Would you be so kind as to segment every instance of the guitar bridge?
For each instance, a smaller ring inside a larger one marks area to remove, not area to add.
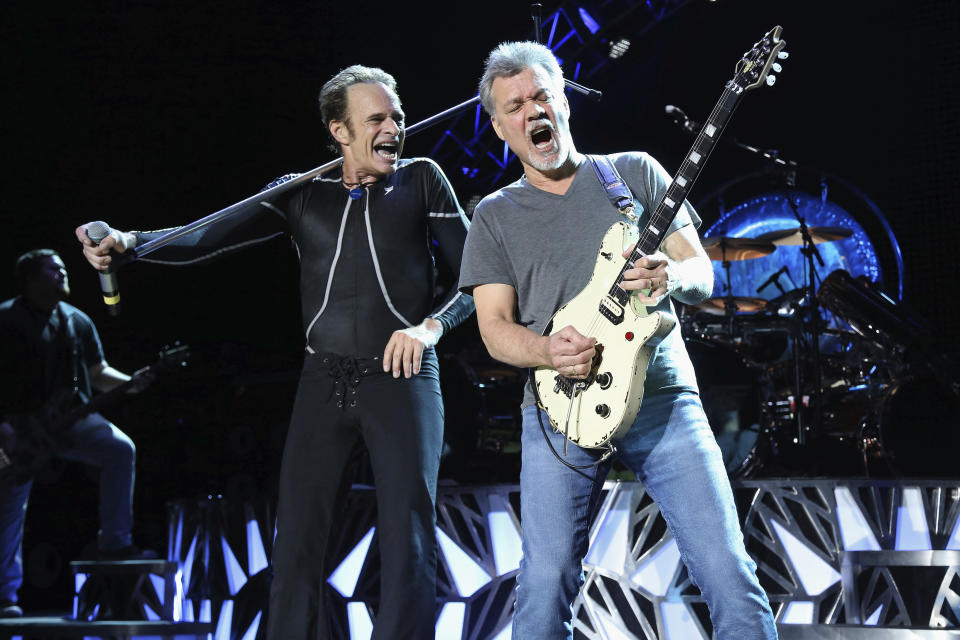
[[[596,351],[592,360],[590,373],[585,379],[571,378],[558,374],[554,377],[555,385],[552,391],[556,394],[562,393],[568,398],[572,398],[576,392],[584,390],[596,381],[599,366],[602,361],[603,345],[598,343],[595,347]],[[605,375],[609,377],[609,374],[600,374]]]
[[[563,393],[566,397],[570,398],[572,397],[575,380],[558,374],[554,377],[555,383],[553,391],[557,394]]]

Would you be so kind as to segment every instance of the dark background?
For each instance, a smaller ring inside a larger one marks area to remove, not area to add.
[[[137,538],[143,545],[164,548],[166,501],[215,494],[241,499],[272,495],[302,347],[295,256],[283,240],[192,269],[134,264],[120,274],[124,312],[112,319],[103,312],[95,275],[82,258],[72,230],[82,222],[101,218],[120,229],[155,229],[183,224],[253,194],[275,176],[316,166],[330,159],[315,106],[321,82],[350,63],[381,66],[395,75],[410,124],[474,96],[484,56],[498,42],[532,37],[528,2],[446,3],[440,11],[425,3],[364,3],[117,0],[101,2],[4,3],[0,11],[3,76],[3,176],[0,299],[14,295],[13,262],[23,251],[42,246],[60,250],[72,277],[72,301],[97,322],[110,364],[129,372],[151,361],[160,347],[180,340],[194,348],[191,365],[122,407],[106,412],[138,442]],[[727,133],[854,184],[884,212],[904,252],[904,306],[929,325],[944,354],[956,359],[958,200],[960,10],[953,0],[919,2],[806,0],[725,0],[676,3],[663,19],[629,36],[634,44],[624,58],[581,80],[606,93],[599,104],[571,94],[573,133],[579,149],[590,153],[642,148],[674,172],[691,141],[663,115],[664,104],[678,105],[697,121],[707,116],[740,55],[769,28],[780,23],[791,55],[775,87],[747,96]],[[27,530],[28,583],[22,594],[28,607],[65,606],[71,590],[62,565],[90,548],[96,533],[95,480],[69,464],[40,479],[34,492]],[[764,165],[747,153],[720,145],[692,195],[693,201]],[[464,203],[521,174],[513,162],[499,183],[465,177],[456,162],[438,158]],[[445,339],[444,353],[484,367],[474,324]],[[438,126],[408,139],[405,156],[429,154],[444,129]],[[466,384],[452,384],[447,404],[475,404],[477,392]],[[605,2],[606,12],[634,4]],[[705,205],[701,210],[707,224],[716,213]],[[545,15],[559,5],[545,1]]]

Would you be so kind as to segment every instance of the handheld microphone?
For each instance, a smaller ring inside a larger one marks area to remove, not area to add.
[[[699,128],[698,123],[689,119],[689,118],[681,108],[673,105],[666,105],[664,111],[671,119],[683,129],[689,132],[694,132]]]
[[[120,298],[117,278],[112,266],[105,271],[98,271],[99,279],[104,302],[109,316],[117,316],[120,312]],[[96,221],[87,225],[86,232],[88,237],[95,245],[99,245],[103,240],[111,234],[112,230],[105,222]]]
[[[772,284],[776,284],[779,289],[779,277],[785,273],[788,273],[788,267],[785,265],[775,272],[762,284],[757,288],[756,292],[759,293],[768,286]]]

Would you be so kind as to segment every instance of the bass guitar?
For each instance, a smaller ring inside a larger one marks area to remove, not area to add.
[[[12,415],[5,418],[14,431],[4,440],[0,439],[0,487],[23,482],[52,458],[63,445],[63,434],[80,419],[112,404],[139,386],[141,391],[144,378],[150,382],[160,373],[184,366],[189,356],[189,346],[178,345],[161,351],[156,362],[139,372],[138,376],[108,391],[99,394],[86,403],[76,406],[74,393],[67,391],[55,394],[39,409],[32,412]]]
[[[670,316],[646,308],[621,286],[624,272],[632,268],[637,260],[658,250],[662,242],[661,231],[668,229],[738,104],[746,92],[764,85],[773,85],[782,60],[787,57],[781,37],[781,26],[769,30],[737,63],[734,77],[727,82],[720,98],[656,208],[638,234],[636,226],[623,222],[614,223],[605,234],[590,281],[580,293],[557,311],[546,326],[542,335],[550,335],[555,327],[572,326],[583,335],[596,338],[596,353],[589,373],[585,379],[568,378],[549,367],[538,367],[533,374],[540,405],[554,427],[570,441],[584,448],[611,448],[609,442],[630,428],[641,406],[647,366],[656,347],[673,327],[675,320]],[[637,245],[625,262],[621,262],[622,249],[635,236]]]

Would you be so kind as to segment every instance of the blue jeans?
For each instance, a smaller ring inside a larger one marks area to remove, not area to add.
[[[133,513],[132,509],[135,465],[135,446],[131,439],[102,416],[94,413],[76,422],[63,436],[64,449],[57,453],[57,457],[90,464],[100,469],[99,523],[98,548],[102,550],[115,550],[132,544]],[[23,581],[22,546],[25,517],[32,481],[28,481],[23,484],[5,489],[0,497],[0,600],[17,601],[17,593]]]
[[[657,503],[677,544],[690,576],[708,605],[717,640],[769,640],[778,637],[768,599],[756,579],[756,565],[746,552],[733,496],[720,453],[696,393],[650,395],[646,397],[632,428],[617,444],[620,459],[634,472]],[[523,410],[521,490],[521,521],[523,532],[523,555],[517,580],[513,636],[525,640],[572,638],[572,606],[583,581],[581,562],[588,549],[588,529],[609,464],[578,472],[566,467],[556,460],[544,441],[534,406]],[[576,465],[588,464],[598,457],[598,452],[581,449],[569,444],[567,461]],[[544,414],[543,421],[554,448],[562,455],[564,437],[553,430]]]

